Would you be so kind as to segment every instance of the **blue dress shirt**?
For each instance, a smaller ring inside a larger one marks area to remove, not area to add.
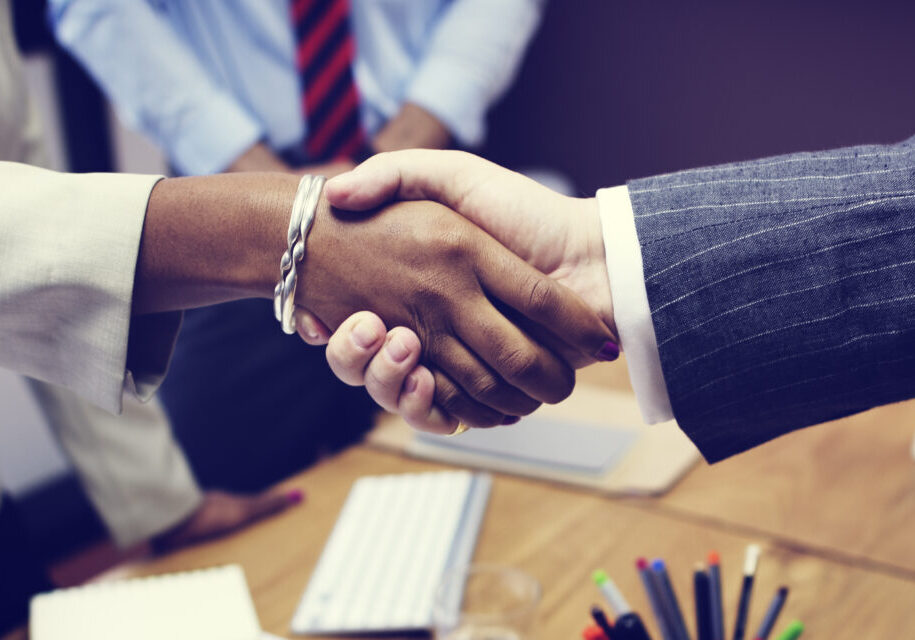
[[[59,40],[84,64],[106,92],[126,124],[145,133],[164,149],[174,166],[183,174],[205,174],[221,171],[256,142],[263,141],[278,152],[300,143],[307,133],[301,106],[301,90],[294,62],[294,46],[287,0],[50,0],[50,18]],[[486,108],[507,88],[538,22],[544,0],[351,0],[353,25],[357,43],[354,74],[362,99],[362,121],[368,133],[374,133],[408,101],[419,105],[437,117],[461,143],[472,145],[482,141]]]

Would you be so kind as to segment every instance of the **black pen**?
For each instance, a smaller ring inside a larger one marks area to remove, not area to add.
[[[622,593],[610,577],[602,570],[596,570],[593,575],[593,580],[603,594],[616,617],[613,623],[613,629],[614,637],[618,640],[651,640],[640,617],[633,611]]]
[[[756,634],[753,640],[767,640],[773,628],[788,595],[788,587],[782,586],[777,591],[771,602]]]
[[[698,565],[694,571],[694,593],[696,617],[696,634],[697,640],[711,640],[712,636],[711,613],[710,582],[709,577],[702,565]]]
[[[608,640],[620,640],[614,630],[603,611],[599,606],[593,605],[591,609],[591,615],[595,622],[601,629]]]
[[[749,611],[753,585],[756,571],[760,554],[760,548],[757,544],[752,544],[747,547],[745,558],[743,582],[737,611],[733,636],[733,640],[743,640],[745,635],[746,623]]]

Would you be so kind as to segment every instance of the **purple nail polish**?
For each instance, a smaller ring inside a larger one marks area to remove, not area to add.
[[[299,489],[295,489],[286,493],[285,497],[287,501],[290,505],[294,505],[298,504],[302,502],[304,498],[304,492]]]
[[[508,416],[503,420],[501,424],[505,426],[516,424],[522,419],[517,416]]]
[[[607,341],[596,355],[596,359],[604,361],[612,361],[617,359],[620,354],[620,348],[614,341]]]

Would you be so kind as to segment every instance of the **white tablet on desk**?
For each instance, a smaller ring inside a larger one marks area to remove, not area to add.
[[[639,437],[638,431],[572,420],[560,420],[553,416],[534,414],[509,427],[488,429],[473,429],[454,437],[417,432],[413,439],[422,447],[438,447],[475,456],[481,459],[492,458],[494,464],[504,461],[541,469],[601,477],[619,464]]]
[[[699,452],[674,421],[656,425],[644,425],[633,394],[580,384],[567,400],[557,405],[546,405],[515,425],[470,431],[453,437],[437,436],[413,431],[397,416],[385,415],[368,438],[368,444],[413,456],[457,465],[510,473],[620,494],[659,494],[673,486],[700,458]]]

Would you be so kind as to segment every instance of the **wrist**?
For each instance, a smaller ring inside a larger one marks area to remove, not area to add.
[[[600,216],[598,200],[593,198],[569,198],[570,206],[571,233],[576,236],[572,241],[580,247],[578,271],[582,274],[576,287],[580,296],[595,310],[614,335],[618,336],[613,310],[613,304]]]
[[[303,260],[298,266],[298,284],[296,290],[295,305],[311,310],[319,306],[322,301],[327,301],[323,290],[324,276],[328,271],[328,261],[333,262],[343,249],[336,244],[346,235],[343,229],[337,228],[333,209],[322,190],[316,207],[311,231],[305,241],[305,250]]]
[[[299,181],[294,199],[287,231],[287,247],[282,256],[280,264],[281,278],[275,286],[273,296],[275,317],[280,323],[285,333],[292,334],[296,332],[295,312],[299,267],[306,253],[306,243],[317,218],[325,181],[325,176],[306,174]]]
[[[226,168],[226,172],[287,172],[292,169],[271,150],[264,143],[257,143],[249,148],[237,158]]]
[[[279,272],[279,259],[285,247],[285,234],[297,182],[297,177],[284,174],[256,174],[252,173],[168,179],[160,181],[152,191],[147,208],[135,277],[134,313],[149,313],[202,306],[248,297],[269,297]]]
[[[425,109],[413,103],[407,102],[403,106],[398,114],[393,117],[388,122],[374,138],[372,145],[376,152],[383,152],[414,148],[424,148],[443,149],[450,145],[451,135],[447,128],[433,115]]]
[[[242,277],[238,284],[247,288],[251,294],[260,297],[272,298],[275,286],[280,275],[280,259],[287,247],[287,233],[298,184],[300,177],[291,174],[271,173],[264,175],[264,184],[251,196],[249,220],[251,225],[245,230],[249,235],[248,240],[240,252],[243,256],[242,260],[246,267],[239,270]]]

